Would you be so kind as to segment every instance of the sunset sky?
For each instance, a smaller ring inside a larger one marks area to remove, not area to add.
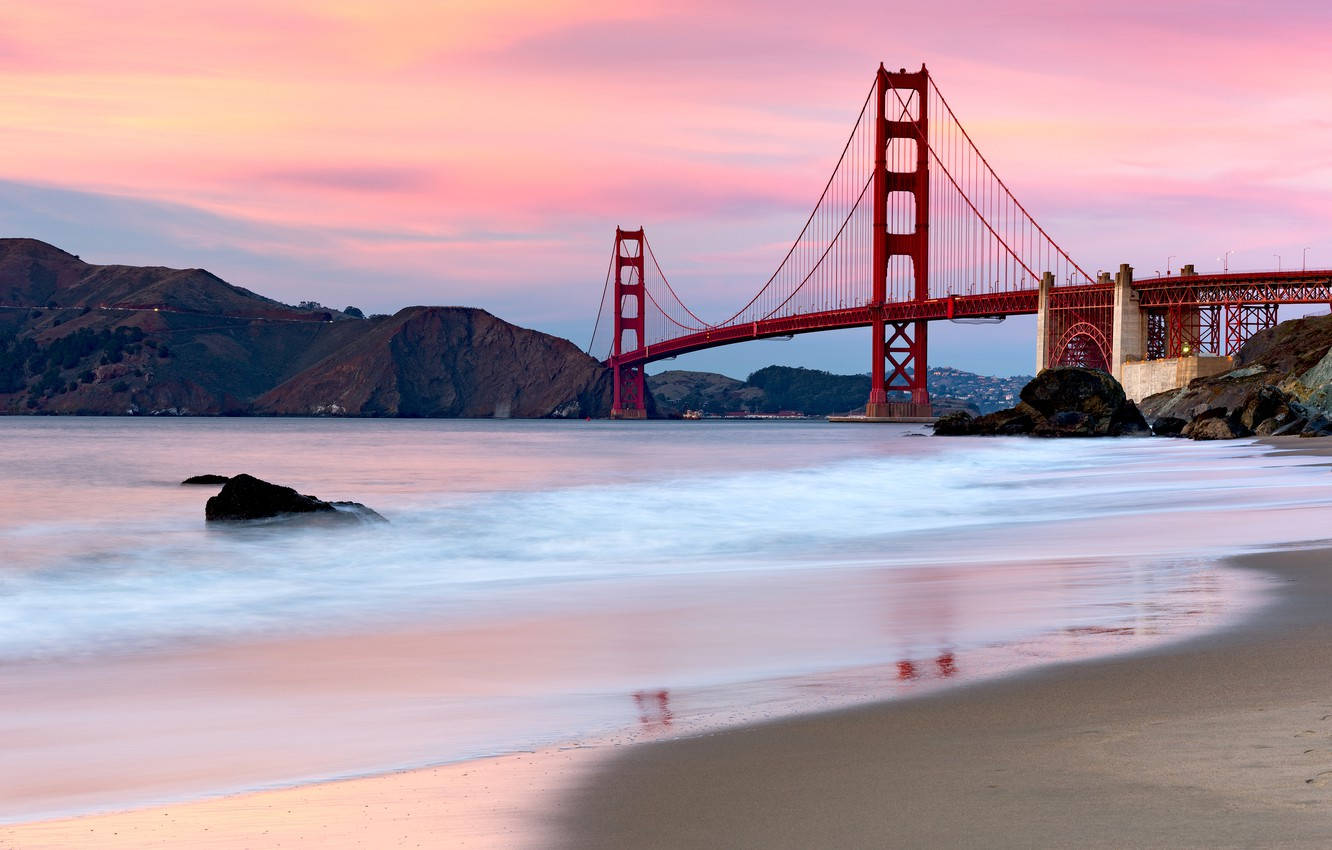
[[[702,315],[722,317],[746,300],[775,267],[825,181],[878,63],[929,69],[988,159],[1045,228],[1088,270],[1131,262],[1142,276],[1184,261],[1215,269],[1227,249],[1232,269],[1299,265],[1305,245],[1310,266],[1332,267],[1332,6],[1324,0],[1292,2],[1121,2],[727,3],[492,0],[488,2],[258,0],[170,3],[153,0],[8,0],[0,17],[0,234],[42,238],[94,262],[205,267],[235,283],[287,301],[310,299],[385,313],[415,303],[480,305],[511,321],[588,341],[615,226],[644,226],[671,279]],[[868,370],[868,334],[862,330],[699,353],[669,365],[744,374],[771,361],[851,372]],[[1001,374],[1031,371],[1031,323],[1014,320],[996,328],[943,327],[932,338],[932,362]]]

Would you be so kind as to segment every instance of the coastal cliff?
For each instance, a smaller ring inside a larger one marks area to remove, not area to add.
[[[611,379],[606,369],[567,340],[509,324],[480,309],[453,307],[409,307],[392,316],[365,317],[312,304],[292,307],[233,285],[201,269],[93,265],[51,245],[33,239],[0,239],[0,413],[118,414],[428,416],[491,417],[604,416],[610,407]]]

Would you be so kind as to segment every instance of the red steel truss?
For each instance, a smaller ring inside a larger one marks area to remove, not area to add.
[[[1110,367],[1115,288],[1105,274],[1094,280],[1045,233],[985,160],[926,70],[890,72],[880,65],[835,167],[806,222],[775,271],[746,304],[723,320],[707,322],[683,301],[662,271],[643,230],[618,230],[590,352],[602,357],[614,372],[613,416],[639,419],[647,413],[643,366],[652,361],[747,340],[863,326],[872,328],[870,416],[929,413],[926,383],[928,322],[1037,313],[1040,275],[1051,274],[1047,305],[1047,363]],[[1277,304],[1296,303],[1332,304],[1332,271],[1186,275],[1133,282],[1146,316],[1148,358],[1203,352],[1231,354],[1256,331],[1275,324]],[[910,401],[892,403],[888,398],[905,392]]]

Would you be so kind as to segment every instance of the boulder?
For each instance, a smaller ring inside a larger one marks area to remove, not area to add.
[[[1255,431],[1266,421],[1277,417],[1288,418],[1290,413],[1288,405],[1292,398],[1289,394],[1270,384],[1265,384],[1250,393],[1236,409],[1233,414],[1236,424],[1251,432]]]
[[[961,436],[975,433],[975,418],[967,411],[953,411],[940,416],[933,424],[933,430],[936,435],[951,436]]]
[[[979,434],[983,435],[1086,436],[1149,435],[1151,430],[1139,409],[1126,398],[1122,386],[1108,373],[1090,369],[1067,367],[1044,370],[1025,386],[1020,393],[1021,401],[1015,407],[967,420],[952,414],[936,422],[935,435]]]
[[[224,485],[231,479],[227,476],[212,474],[204,474],[189,477],[181,482],[181,485]]]
[[[229,479],[218,494],[208,499],[205,506],[205,520],[210,521],[238,521],[262,519],[301,514],[322,515],[329,519],[384,520],[379,514],[359,503],[349,502],[328,502],[312,496],[300,494],[292,488],[274,484],[246,474],[240,474]]]
[[[1181,436],[1181,432],[1188,423],[1187,420],[1177,417],[1168,416],[1159,418],[1150,425],[1153,433],[1158,436],[1165,436],[1176,437]]]
[[[1020,391],[1021,400],[1047,417],[1062,411],[1072,410],[1109,419],[1126,400],[1122,386],[1108,373],[1098,370],[1074,367],[1044,369]]]
[[[1332,419],[1326,416],[1319,414],[1315,414],[1312,418],[1308,419],[1303,428],[1299,432],[1299,437],[1315,437],[1332,436]]]
[[[1196,420],[1188,425],[1183,431],[1183,435],[1195,440],[1218,440],[1233,439],[1239,436],[1233,429],[1227,418],[1218,417]]]
[[[1035,431],[1038,422],[1043,423],[1043,417],[1029,406],[1021,403],[1016,407],[992,412],[976,418],[973,423],[976,434],[1005,436],[1031,434]]]

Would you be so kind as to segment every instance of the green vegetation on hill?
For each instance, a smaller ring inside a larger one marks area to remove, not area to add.
[[[751,374],[745,383],[763,390],[766,410],[775,411],[790,410],[818,416],[845,412],[864,405],[870,390],[870,377],[866,375],[836,375],[822,370],[777,366],[768,366]]]

